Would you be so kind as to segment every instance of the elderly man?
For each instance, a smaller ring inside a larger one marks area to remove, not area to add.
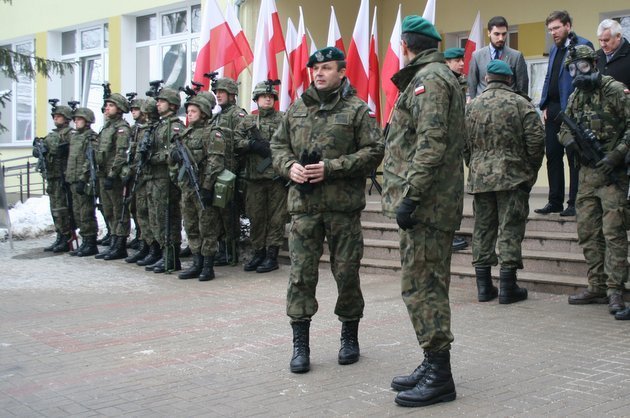
[[[596,52],[597,67],[601,74],[610,76],[630,88],[630,43],[622,35],[622,28],[619,22],[609,19],[605,19],[599,25],[597,31],[597,36],[601,49]]]

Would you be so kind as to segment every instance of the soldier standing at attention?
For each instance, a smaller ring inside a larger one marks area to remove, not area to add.
[[[235,152],[235,145],[234,130],[247,114],[245,110],[235,104],[238,93],[238,84],[230,78],[220,78],[212,85],[212,89],[216,96],[217,102],[221,108],[221,112],[215,115],[211,123],[222,128],[226,145],[225,154],[225,168],[235,174],[238,173],[238,162]],[[223,266],[237,263],[238,259],[237,247],[240,234],[240,210],[237,196],[233,196],[233,203],[220,210],[221,216],[220,238],[218,242],[218,253],[214,261],[215,266]]]
[[[468,135],[464,152],[464,159],[469,168],[468,190],[474,197],[474,226],[472,247],[479,302],[487,302],[497,297],[497,288],[492,285],[491,266],[501,265],[499,303],[504,304],[514,303],[527,298],[527,290],[516,286],[516,270],[523,268],[521,245],[529,212],[529,193],[535,182],[544,156],[544,131],[538,114],[531,103],[511,88],[512,71],[504,61],[492,60],[487,67],[486,77],[487,87],[483,93],[470,102],[466,109],[466,126]],[[498,255],[494,251],[498,240]]]
[[[146,115],[142,113],[141,108],[144,100],[129,96],[136,93],[128,93],[130,112],[134,122],[130,129],[130,135],[129,146],[126,152],[126,163],[123,167],[120,174],[123,184],[127,189],[127,202],[130,214],[135,224],[135,238],[129,244],[130,248],[138,250],[141,244],[140,235],[141,237],[141,226],[138,221],[136,195],[129,195],[132,186],[133,177],[131,169],[133,164],[138,142],[141,140],[141,134],[146,123]]]
[[[460,227],[463,205],[463,168],[462,155],[464,144],[464,94],[458,81],[436,48],[441,37],[431,23],[419,16],[408,16],[403,20],[401,47],[405,67],[393,76],[392,80],[400,92],[393,114],[386,142],[382,204],[384,215],[395,217],[399,226],[402,273],[401,282],[402,294],[420,346],[424,351],[424,361],[411,375],[394,377],[391,386],[399,392],[394,402],[403,406],[422,406],[454,400],[456,395],[450,364],[450,350],[453,337],[450,328],[449,296],[451,249],[454,232]]]
[[[246,183],[245,210],[251,224],[250,234],[252,245],[255,251],[254,256],[244,267],[245,271],[269,272],[278,269],[277,257],[279,249],[284,241],[284,233],[287,215],[287,190],[274,171],[272,166],[270,146],[270,140],[282,120],[284,113],[275,110],[274,105],[278,98],[278,94],[271,81],[257,83],[253,93],[253,99],[258,105],[258,114],[246,116],[235,132],[237,152],[244,157],[244,167],[242,177]]]
[[[99,188],[99,195],[103,208],[104,215],[112,232],[112,241],[108,251],[98,254],[95,258],[110,260],[114,260],[127,257],[126,243],[130,228],[129,210],[126,210],[123,219],[122,214],[123,196],[122,198],[123,184],[120,175],[123,167],[126,163],[129,144],[130,130],[128,123],[122,118],[122,114],[129,111],[128,101],[121,94],[115,93],[106,98],[104,107],[105,125],[99,134],[98,145],[96,152],[96,161],[98,166]]]
[[[46,192],[49,196],[51,213],[56,231],[56,240],[49,246],[43,250],[58,253],[70,251],[69,246],[73,231],[71,231],[71,216],[68,205],[68,195],[69,191],[64,184],[64,173],[67,164],[69,143],[71,129],[69,124],[72,119],[72,111],[70,107],[55,104],[59,100],[55,99],[50,102],[54,103],[51,113],[55,127],[43,140],[44,155],[39,156],[40,148],[34,148],[32,156],[45,160],[46,172],[42,172],[46,182]]]
[[[71,134],[66,173],[66,180],[70,185],[72,196],[74,217],[82,238],[82,243],[78,249],[70,252],[70,255],[82,257],[98,254],[96,239],[98,228],[95,213],[95,198],[96,190],[88,189],[90,172],[87,157],[88,142],[96,149],[97,133],[90,128],[95,119],[93,111],[88,108],[76,108],[73,116],[75,127]]]
[[[609,76],[604,76],[597,70],[595,52],[588,46],[580,45],[569,50],[565,63],[565,68],[572,76],[575,89],[567,101],[566,116],[593,132],[606,155],[595,167],[582,165],[579,172],[579,187],[576,200],[578,239],[588,266],[588,288],[568,298],[569,304],[578,305],[596,303],[607,304],[611,314],[624,310],[623,294],[628,275],[628,247],[627,232],[630,216],[627,199],[628,181],[624,160],[630,148],[630,93],[624,85]],[[573,134],[565,123],[560,130],[560,143],[582,156]]]
[[[215,277],[213,267],[219,228],[219,209],[213,206],[213,189],[218,175],[224,168],[225,142],[220,128],[207,123],[212,116],[212,110],[216,104],[213,96],[205,96],[197,95],[190,98],[185,104],[189,124],[177,141],[181,141],[182,147],[178,148],[176,144],[172,145],[170,156],[171,171],[177,176],[184,164],[181,152],[187,152],[192,163],[200,190],[201,202],[194,189],[192,181],[188,174],[183,171],[183,176],[178,176],[178,184],[182,192],[181,209],[185,227],[193,259],[193,263],[191,267],[181,272],[178,277],[182,279],[199,278],[199,281],[208,281]]]
[[[293,331],[293,354],[289,369],[296,374],[310,371],[309,329],[311,318],[319,310],[315,295],[318,278],[318,264],[323,251],[323,242],[327,239],[330,255],[331,269],[337,285],[338,295],[335,312],[342,324],[341,341],[338,362],[343,365],[355,363],[359,358],[358,330],[359,320],[363,316],[364,302],[360,286],[359,269],[363,251],[363,241],[360,216],[365,204],[366,176],[381,163],[383,152],[382,132],[370,115],[368,106],[356,96],[356,91],[345,76],[346,64],[343,52],[332,46],[315,52],[309,59],[307,66],[313,69],[313,83],[291,107],[273,137],[271,146],[274,170],[292,181],[288,194],[288,210],[291,217],[289,244],[291,267],[287,295],[287,314],[290,318]]]

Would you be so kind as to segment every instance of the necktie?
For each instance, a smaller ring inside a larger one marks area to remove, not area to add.
[[[494,59],[496,60],[500,59],[500,51],[499,49],[495,49],[494,54]]]

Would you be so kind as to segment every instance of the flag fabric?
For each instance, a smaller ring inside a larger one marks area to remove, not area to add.
[[[377,9],[375,6],[374,11],[370,40],[369,57],[368,98],[367,102],[370,109],[370,116],[374,116],[379,124],[381,122],[380,99],[380,76],[378,54],[377,16]]]
[[[369,59],[369,0],[361,0],[361,4],[359,10],[347,56],[347,68],[346,75],[357,92],[357,96],[361,99],[367,102],[368,98]]]
[[[301,96],[303,92],[307,89],[310,83],[308,69],[307,65],[309,57],[309,52],[307,42],[305,26],[302,8],[300,5],[299,9],[300,17],[298,25],[296,41],[297,45],[295,51],[294,59],[290,64],[292,68],[293,90],[295,95],[294,100]]]
[[[465,45],[464,62],[464,74],[468,75],[469,69],[469,65],[472,58],[473,52],[482,48],[483,47],[482,28],[480,14],[479,10],[476,16],[476,18]]]
[[[279,74],[277,68],[276,55],[285,50],[285,44],[277,10],[274,0],[262,0],[259,12],[256,34],[256,40],[255,44],[252,77],[252,91],[257,83],[270,79],[278,79]],[[250,108],[253,112],[257,111],[257,105],[252,102]],[[278,102],[275,106],[279,106]]]
[[[435,0],[427,0],[424,11],[422,17],[430,22],[435,25],[435,15],[436,7]]]
[[[309,36],[310,43],[310,47],[309,54],[312,55],[318,50],[318,49],[310,32],[307,27],[307,29],[306,29]]]
[[[401,5],[399,5],[396,21],[391,35],[390,40],[383,63],[382,74],[382,88],[385,95],[385,107],[382,121],[384,125],[389,121],[390,115],[395,103],[398,94],[398,90],[391,80],[392,76],[402,68],[403,64],[400,41],[401,41]]]
[[[333,46],[337,48],[346,53],[345,47],[343,41],[340,31],[333,5],[331,5],[331,12],[327,42],[327,46]]]
[[[286,50],[283,59],[283,69],[281,81],[280,96],[279,110],[286,111],[293,102],[294,93],[293,92],[293,87],[290,63],[296,47],[296,40],[297,34],[296,29],[291,19],[288,17],[287,22],[285,42]]]
[[[234,37],[239,51],[241,53],[241,57],[231,63],[228,63],[223,69],[222,77],[229,77],[235,80],[237,79],[239,74],[253,61],[253,54],[248,41],[238,19],[236,9],[232,3],[228,1],[226,4],[225,18]]]
[[[209,79],[203,76],[206,73],[216,71],[230,63],[243,58],[239,49],[235,38],[230,29],[229,25],[215,0],[208,0],[204,8],[202,16],[202,27],[200,37],[200,48],[195,65],[193,80],[204,84],[202,90],[209,90]]]

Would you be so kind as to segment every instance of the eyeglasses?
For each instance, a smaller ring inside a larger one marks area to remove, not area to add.
[[[575,77],[576,76],[578,72],[583,74],[587,74],[592,70],[592,66],[590,62],[585,60],[578,60],[574,62],[573,62],[568,65],[568,70],[571,77]]]
[[[548,32],[551,33],[557,32],[561,30],[564,26],[553,26],[555,27],[548,28]]]

